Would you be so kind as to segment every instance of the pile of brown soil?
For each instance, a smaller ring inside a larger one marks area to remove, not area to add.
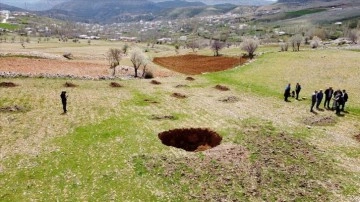
[[[153,81],[152,79],[151,84],[158,85],[162,84],[161,83],[161,82],[154,80]]]
[[[147,99],[144,99],[145,102],[153,104],[158,104],[158,102],[156,101],[151,100]]]
[[[219,134],[209,129],[195,128],[191,128],[187,129],[176,129],[163,132],[158,134],[159,139],[161,140],[164,145],[171,146],[183,149],[187,151],[203,151],[220,145],[222,138]]]
[[[116,82],[112,82],[111,81],[110,86],[115,88],[122,87],[122,85]]]
[[[215,88],[216,89],[223,91],[229,91],[230,89],[228,87],[220,85],[216,85]]]
[[[189,81],[193,81],[196,80],[192,77],[186,77],[186,80]]]
[[[353,137],[358,141],[360,142],[360,134],[356,135]]]
[[[1,82],[0,85],[0,87],[7,87],[5,88],[11,87],[15,87],[18,85],[12,82]]]
[[[309,117],[304,120],[304,124],[314,126],[326,126],[336,124],[336,119],[334,117],[328,116],[313,116]]]
[[[174,93],[173,92],[172,97],[183,99],[188,97],[187,96],[179,93]]]
[[[225,103],[234,103],[240,101],[240,99],[235,96],[231,96],[218,100]]]
[[[70,82],[66,82],[64,85],[64,87],[76,87],[79,86]]]
[[[177,88],[183,88],[190,87],[188,85],[184,85],[180,84],[174,87]]]
[[[166,120],[164,119],[170,120],[174,120],[177,118],[171,115],[152,115],[150,119],[155,120]]]

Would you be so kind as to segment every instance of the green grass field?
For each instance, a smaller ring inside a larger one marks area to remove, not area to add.
[[[18,25],[14,25],[6,23],[0,23],[0,28],[11,30],[14,30],[19,28],[19,26]]]
[[[195,81],[186,81],[186,75],[156,78],[162,85],[153,85],[146,79],[118,80],[123,88],[110,88],[110,81],[94,81],[55,79],[0,78],[0,82],[10,81],[19,85],[14,88],[0,88],[0,108],[17,105],[23,107],[23,112],[0,111],[0,201],[219,201],[356,201],[360,196],[360,147],[354,136],[360,134],[360,85],[359,52],[342,50],[302,50],[298,52],[278,52],[276,47],[261,47],[259,51],[264,53],[247,65],[222,72],[194,76]],[[163,145],[156,135],[161,132],[172,129],[191,127],[211,128],[223,137],[222,145],[204,152],[188,152]],[[350,98],[345,116],[335,116],[333,111],[318,111],[316,115],[309,112],[310,104],[308,99],[315,89],[324,89],[329,86],[347,90]],[[105,42],[95,42],[92,46],[77,46],[43,48],[44,52],[56,54],[70,49],[73,54],[85,57],[88,51],[95,59],[112,46]],[[300,95],[308,100],[285,102],[282,97],[284,86],[291,82],[294,88],[296,82],[302,83],[303,90]],[[175,53],[171,46],[160,46],[150,52],[150,56],[161,56]],[[68,90],[68,114],[62,115],[60,96],[61,90]],[[152,120],[153,115],[173,115],[175,119]],[[223,54],[242,55],[236,48],[223,50]],[[232,96],[238,97],[238,102],[228,103],[219,101]],[[228,86],[231,91],[219,91],[213,87],[218,84]],[[187,99],[177,99],[170,95],[175,92],[187,95]],[[76,88],[64,88],[63,84],[68,81],[77,84]],[[210,50],[201,50],[197,54],[211,54]],[[8,44],[6,50],[16,50]],[[186,88],[177,88],[176,85],[186,85]],[[32,50],[41,50],[33,45]]]

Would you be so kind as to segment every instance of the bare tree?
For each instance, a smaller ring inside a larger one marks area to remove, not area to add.
[[[129,47],[129,45],[128,44],[124,44],[122,48],[123,53],[126,55],[128,51]]]
[[[299,51],[300,46],[303,40],[303,36],[299,35],[301,34],[297,34],[295,35],[292,37],[291,37],[290,41],[293,48],[293,51]]]
[[[189,48],[191,48],[194,53],[195,51],[196,50],[194,49],[199,48],[199,43],[197,41],[193,40],[192,40],[188,42],[187,42],[186,46]]]
[[[113,76],[115,76],[116,72],[116,68],[120,63],[120,61],[122,57],[122,51],[119,49],[115,48],[111,48],[107,53],[107,59],[110,65],[110,69],[113,69]]]
[[[254,53],[258,47],[259,43],[258,40],[252,39],[248,38],[250,39],[245,39],[241,44],[241,49],[247,52],[249,57],[252,59],[254,55]]]
[[[144,53],[139,49],[133,49],[130,53],[130,59],[133,65],[135,73],[135,77],[138,77],[138,69],[139,69],[141,65],[147,64],[146,61],[146,57]]]
[[[355,29],[354,29],[350,31],[348,35],[348,36],[352,43],[357,44],[358,38],[359,38],[359,34],[357,30]]]
[[[214,56],[219,56],[219,51],[224,47],[225,43],[218,40],[216,40],[212,43],[211,48],[214,52]]]

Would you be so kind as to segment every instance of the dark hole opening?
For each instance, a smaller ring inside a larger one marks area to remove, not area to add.
[[[222,138],[219,134],[209,129],[195,128],[190,128],[188,129],[175,129],[159,133],[158,136],[164,145],[171,146],[189,151],[203,151],[220,145]]]

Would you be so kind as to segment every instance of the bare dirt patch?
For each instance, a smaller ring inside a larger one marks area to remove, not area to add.
[[[305,119],[304,122],[306,125],[315,126],[325,126],[332,125],[336,124],[336,119],[334,117],[328,116],[312,116]]]
[[[162,83],[156,80],[153,80],[149,83],[156,85],[160,85]]]
[[[220,56],[222,57],[207,56],[191,54],[186,55],[177,56],[163,57],[155,57],[153,61],[155,63],[171,70],[185,74],[194,75],[203,73],[208,72],[213,72],[226,70],[242,64],[246,62],[246,59],[241,59],[233,57],[226,57]]]
[[[16,57],[0,57],[0,71],[6,72],[8,71],[27,74],[30,73],[35,75],[42,74],[66,74],[78,76],[82,76],[86,75],[92,77],[105,76],[109,75],[108,71],[109,67],[107,65],[103,64],[75,61],[69,61],[50,59],[35,59]]]
[[[174,93],[170,96],[181,99],[187,98],[187,96],[180,93]]]
[[[66,82],[64,85],[64,87],[71,87],[69,88],[74,87],[75,87],[79,86],[70,82]]]
[[[226,103],[234,103],[240,101],[240,99],[238,97],[234,96],[228,96],[230,97],[226,97],[219,100],[220,101]]]
[[[0,87],[4,87],[9,88],[10,87],[14,87],[18,86],[18,85],[12,82],[1,82],[0,85]]]
[[[176,118],[175,116],[169,115],[152,115],[150,118],[150,119],[155,120],[175,120]]]
[[[185,81],[186,80],[189,81],[193,81],[196,80],[192,77],[186,77]]]
[[[176,129],[163,132],[158,134],[159,139],[161,140],[163,144],[174,147],[183,149],[187,151],[203,151],[217,146],[221,143],[222,137],[218,134],[210,129],[194,128],[190,128],[188,129]]]
[[[25,108],[17,105],[12,106],[0,107],[0,112],[21,112],[26,111]]]
[[[122,87],[122,85],[116,82],[112,82],[111,81],[110,86],[116,88]]]
[[[217,85],[216,84],[215,89],[222,91],[228,91],[231,90],[227,87],[222,85]]]
[[[178,84],[180,85],[176,85],[175,88],[185,88],[190,87],[188,85]]]
[[[152,100],[148,99],[144,99],[145,102],[153,104],[158,104],[159,102]]]
[[[360,134],[356,135],[354,137],[359,143],[360,141]]]

